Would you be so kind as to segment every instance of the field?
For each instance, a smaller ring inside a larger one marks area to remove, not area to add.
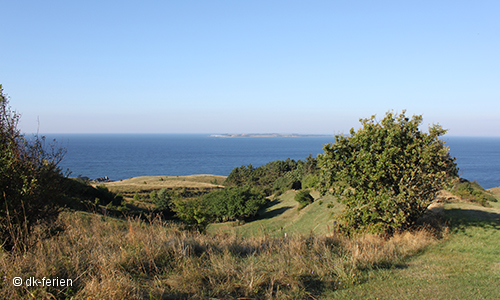
[[[150,192],[162,189],[177,191],[192,195],[199,195],[217,189],[223,188],[222,183],[226,177],[214,175],[191,175],[187,176],[150,176],[136,177],[119,181],[94,184],[95,185],[105,185],[110,191],[123,195],[129,207],[133,209],[152,209],[153,205],[149,198]],[[134,196],[140,200],[138,201],[134,200]]]
[[[191,175],[189,176],[150,176],[136,177],[119,181],[102,183],[112,191],[117,193],[121,193],[126,197],[131,194],[138,193],[148,193],[154,190],[158,190],[162,188],[169,189],[182,189],[180,188],[195,190],[209,190],[222,187],[220,184],[225,180],[225,176],[207,175]]]
[[[185,231],[180,225],[155,219],[145,221],[137,218],[127,220],[85,212],[63,212],[58,221],[60,232],[47,236],[40,231],[33,236],[32,247],[26,254],[0,252],[0,272],[5,280],[0,289],[0,298],[30,299],[499,299],[500,293],[500,202],[491,202],[488,208],[447,195],[435,205],[430,219],[439,221],[437,226],[394,235],[390,238],[373,235],[366,235],[348,239],[336,234],[333,216],[343,208],[334,198],[313,192],[315,202],[298,211],[298,204],[294,199],[295,191],[290,191],[280,196],[273,198],[254,220],[243,223],[231,222],[208,225],[207,234]],[[179,177],[143,177],[105,184],[110,190],[123,194],[128,205],[150,206],[148,196],[151,191],[160,189],[189,190],[194,194],[219,188],[224,178],[210,175]],[[12,279],[17,276],[28,278],[72,278],[76,283],[71,287],[12,287]],[[499,200],[500,188],[490,190]],[[139,200],[133,200],[136,193],[141,196]]]

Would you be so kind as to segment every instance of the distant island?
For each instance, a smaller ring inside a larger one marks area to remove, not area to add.
[[[282,134],[272,133],[268,133],[266,134],[214,134],[209,136],[214,137],[235,138],[261,137],[318,137],[331,136],[333,135],[312,134]]]

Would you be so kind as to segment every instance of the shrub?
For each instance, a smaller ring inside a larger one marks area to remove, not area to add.
[[[438,125],[429,126],[429,133],[422,133],[418,128],[422,120],[422,116],[413,116],[411,120],[405,116],[405,111],[396,117],[389,111],[381,122],[375,122],[375,115],[368,119],[360,119],[363,127],[357,131],[351,129],[350,136],[335,135],[335,143],[324,146],[324,153],[317,158],[321,168],[321,193],[331,192],[338,197],[345,206],[344,210],[340,217],[340,227],[347,232],[361,231],[386,232],[410,226],[422,215],[441,187],[450,176],[456,176],[457,171],[454,159],[450,157],[443,141],[438,138],[447,132]]]
[[[123,199],[123,197],[117,197],[117,195],[109,190],[105,185],[102,184],[96,187],[97,191],[94,193],[95,197],[99,199],[96,204],[99,205],[103,205],[105,206],[111,203],[116,206],[121,205],[121,203]]]
[[[319,182],[319,178],[318,177],[316,174],[309,174],[305,176],[303,180],[303,187],[312,189],[316,188]]]
[[[138,193],[136,192],[133,197],[134,202],[135,201],[139,201],[140,199],[140,197]]]
[[[247,187],[229,187],[222,190],[214,191],[205,195],[203,199],[208,210],[207,211],[211,218],[218,221],[237,220],[243,220],[255,216],[258,210],[267,203],[267,200],[261,192],[253,188]]]
[[[292,159],[280,160],[272,161],[256,168],[251,165],[245,166],[235,167],[223,183],[227,186],[237,186],[242,187],[248,185],[260,189],[268,196],[274,193],[282,193],[288,190],[293,189],[298,190],[302,188],[302,178],[307,175],[317,173],[317,159],[309,155],[305,161],[296,161]]]
[[[204,232],[206,228],[209,223],[209,217],[207,211],[207,209],[202,197],[187,199],[174,199],[172,202],[173,206],[173,210],[178,218],[193,227],[191,228],[199,231]]]
[[[294,198],[299,204],[298,210],[300,210],[308,205],[313,202],[314,202],[314,198],[311,196],[309,191],[307,190],[301,190],[299,191],[298,191]]]
[[[123,201],[123,196],[120,194],[115,194],[109,190],[106,186],[102,184],[94,188],[88,181],[80,180],[81,179],[64,178],[63,183],[63,189],[61,190],[63,194],[61,205],[70,208],[78,210],[88,210],[95,211],[95,205],[101,205],[106,206],[110,204],[116,207],[121,206]]]
[[[45,144],[45,138],[37,135],[30,141],[16,128],[20,117],[17,113],[10,110],[7,97],[3,93],[3,88],[0,84],[0,204],[0,236],[4,248],[26,250],[26,238],[30,235],[33,225],[39,222],[50,223],[59,213],[58,205],[62,199],[62,195],[64,180],[60,169],[57,165],[64,156],[64,149]]]
[[[295,171],[289,171],[282,176],[276,179],[276,180],[273,185],[273,187],[274,191],[280,194],[281,194],[291,189],[298,190],[302,189],[302,185],[299,179],[298,179],[300,175]]]
[[[161,212],[166,213],[171,211],[170,208],[172,196],[170,192],[166,189],[163,188],[157,193],[155,198],[152,199],[154,204],[155,204],[157,210]]]
[[[460,181],[451,189],[452,193],[462,198],[467,199],[480,204],[483,206],[489,206],[489,202],[497,202],[497,200],[494,196],[490,194],[475,181],[471,182],[464,179],[460,179]]]
[[[124,198],[123,195],[120,194],[116,194],[112,202],[113,205],[116,206],[121,206],[123,202]]]

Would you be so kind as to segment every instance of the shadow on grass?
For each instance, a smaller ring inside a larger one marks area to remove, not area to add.
[[[275,206],[281,202],[278,200],[274,200],[270,202],[269,202],[260,212],[255,220],[269,219],[273,218],[282,214],[288,210],[294,208],[291,206],[287,206],[274,209],[270,210],[273,206]]]
[[[332,280],[332,282],[323,280],[321,277],[315,275],[309,274],[305,274],[307,275],[300,275],[299,278],[300,280],[303,284],[307,293],[312,296],[319,296],[324,293],[326,289],[334,290],[335,288],[335,284]],[[310,298],[314,299],[316,298],[312,297]]]
[[[468,227],[478,227],[487,228],[500,229],[500,213],[490,212],[481,210],[467,209],[463,209],[455,208],[453,209],[449,209],[445,211],[445,215],[447,222],[450,226],[452,230],[457,231],[464,231]]]
[[[285,206],[287,207],[283,207],[272,210],[260,215],[258,219],[270,219],[277,216],[282,214],[293,207],[291,206]]]

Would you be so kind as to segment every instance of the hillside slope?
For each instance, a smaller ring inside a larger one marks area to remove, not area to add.
[[[318,234],[325,234],[333,231],[334,225],[333,214],[339,213],[341,209],[341,205],[331,196],[320,197],[318,192],[311,193],[316,201],[299,211],[298,208],[299,204],[293,199],[297,191],[291,190],[273,200],[264,208],[260,210],[256,219],[239,226],[236,222],[229,222],[209,225],[208,233],[214,233],[219,231],[235,233],[244,236],[255,236],[262,235],[279,236],[300,234],[307,235],[311,233]]]

